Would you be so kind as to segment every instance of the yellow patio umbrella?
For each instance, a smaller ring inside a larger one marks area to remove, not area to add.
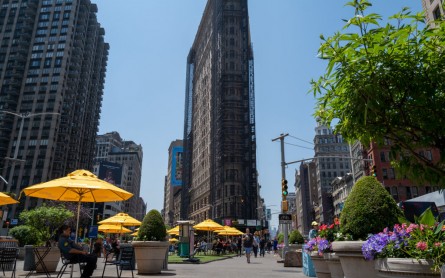
[[[119,213],[115,215],[103,220],[97,223],[100,224],[108,224],[126,226],[140,226],[141,224],[141,222],[140,221],[125,213]]]
[[[223,226],[217,223],[210,219],[208,219],[201,222],[194,226],[192,227],[196,230],[209,231],[223,230],[224,228]]]
[[[133,196],[133,194],[100,179],[97,176],[86,170],[76,170],[64,177],[28,187],[21,191],[27,196],[60,201],[69,201],[78,203],[78,207],[75,242],[77,242],[77,234],[79,223],[80,207],[82,202],[104,202],[123,201],[127,200]]]
[[[128,233],[132,231],[120,225],[112,225],[102,224],[104,225],[100,225],[98,228],[99,231],[107,233]]]
[[[243,235],[243,233],[239,231],[231,230],[217,230],[219,231],[214,231],[220,235],[232,236],[239,235]]]
[[[167,230],[167,233],[171,235],[179,235],[179,225],[178,225],[173,228],[169,230]]]
[[[196,230],[207,231],[207,240],[210,240],[210,234],[208,233],[218,230],[223,230],[224,228],[223,226],[217,223],[210,219],[207,219],[203,221],[192,227]]]
[[[216,230],[215,233],[217,233],[221,235],[224,234],[228,234],[228,233],[232,234],[241,235],[244,233],[242,232],[237,229],[233,227],[228,226],[224,226],[224,229],[220,230]]]
[[[136,231],[131,234],[129,235],[134,236],[138,236],[138,231]]]
[[[169,242],[174,243],[178,241],[179,241],[179,240],[175,238],[171,238],[170,237]]]
[[[19,203],[18,201],[14,199],[10,196],[6,194],[0,192],[0,205],[4,205],[13,204]]]

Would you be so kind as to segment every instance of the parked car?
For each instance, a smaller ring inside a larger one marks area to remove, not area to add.
[[[403,201],[398,204],[404,213],[406,219],[411,222],[415,222],[414,216],[415,216],[419,217],[423,212],[429,208],[431,208],[431,210],[433,214],[436,218],[440,219],[440,217],[438,209],[435,203],[435,202],[410,201],[409,201]]]

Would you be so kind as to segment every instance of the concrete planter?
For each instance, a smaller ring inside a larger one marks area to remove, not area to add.
[[[311,252],[311,257],[315,270],[316,274],[318,278],[331,278],[331,274],[327,263],[323,256],[319,256],[318,253],[319,252]]]
[[[341,265],[339,257],[335,254],[337,253],[324,253],[323,256],[328,265],[331,275],[332,278],[342,278],[344,277],[344,273]]]
[[[43,260],[48,271],[49,272],[56,272],[59,261],[60,261],[61,255],[60,251],[58,247],[51,247],[50,251],[48,253]],[[47,248],[48,247],[35,247],[41,255],[42,254],[43,254]],[[45,272],[40,264],[36,269],[36,272],[41,273]],[[35,262],[37,262],[38,261],[36,257],[34,257]]]
[[[378,272],[377,277],[386,278],[414,276],[417,278],[424,278],[439,277],[442,275],[439,273],[434,273],[431,269],[433,264],[432,261],[420,259],[420,260],[408,258],[387,258],[383,259],[377,259],[375,262],[375,270]]]
[[[164,263],[166,253],[168,250],[169,242],[149,241],[133,241],[132,245],[135,251],[136,262],[137,266],[138,274],[154,274],[161,273],[162,268]]]
[[[335,253],[339,257],[343,272],[344,272],[344,278],[354,278],[358,277],[363,278],[374,278],[377,276],[376,272],[374,268],[374,261],[366,261],[363,256],[362,251],[362,246],[365,241],[334,241],[332,244],[332,248]]]

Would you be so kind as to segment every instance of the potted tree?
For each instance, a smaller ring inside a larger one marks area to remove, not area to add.
[[[165,240],[167,235],[166,228],[161,215],[158,211],[153,209],[146,214],[139,229],[137,238],[132,242],[132,246],[134,247],[138,272],[140,274],[153,274],[160,273],[164,262],[166,253],[168,250],[169,242]]]
[[[338,255],[345,277],[357,277],[368,278],[375,277],[374,264],[373,262],[365,260],[362,254],[362,246],[369,234],[376,233],[383,230],[386,227],[391,227],[399,221],[398,219],[402,216],[402,212],[392,197],[375,177],[367,176],[358,180],[346,200],[340,219],[342,233],[350,235],[354,241],[334,241],[332,244],[333,251]]]
[[[35,209],[21,212],[19,219],[25,224],[20,226],[15,227],[9,232],[16,237],[22,245],[29,244],[30,249],[25,247],[25,260],[24,264],[30,268],[25,270],[31,270],[34,265],[36,260],[34,256],[33,249],[37,249],[37,253],[41,251],[41,249],[51,248],[51,249],[44,259],[45,265],[49,272],[55,272],[60,258],[60,252],[55,243],[54,238],[57,229],[69,219],[75,215],[72,212],[66,209],[62,206],[56,206],[50,207],[45,204]],[[38,272],[44,272],[40,265],[36,270]],[[26,255],[26,252],[30,252],[33,254]]]

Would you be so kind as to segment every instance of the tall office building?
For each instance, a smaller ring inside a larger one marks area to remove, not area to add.
[[[175,211],[175,207],[174,196],[178,194],[181,189],[182,185],[183,161],[183,144],[182,140],[174,140],[170,145],[168,151],[168,173],[165,178],[164,189],[164,195],[163,216],[164,222],[170,226],[173,227],[178,219],[175,219],[175,214],[179,213]]]
[[[229,224],[231,220],[246,219],[257,219],[258,195],[256,160],[256,152],[254,82],[254,62],[250,36],[247,0],[209,0],[207,4],[193,44],[189,53],[187,61],[184,137],[184,162],[183,191],[181,218],[199,221],[209,218],[224,220]]]
[[[302,234],[307,235],[311,227],[311,222],[315,220],[315,221],[319,222],[319,208],[318,204],[319,200],[318,195],[317,179],[316,173],[317,173],[315,160],[309,162],[301,163],[298,175],[298,180],[296,177],[296,195],[297,201],[296,205],[297,223],[297,228]]]
[[[114,131],[102,135],[98,135],[96,141],[96,154],[94,170],[98,177],[104,179],[109,178],[114,184],[135,195],[130,199],[121,203],[105,203],[102,208],[100,204],[97,206],[100,208],[98,212],[106,218],[122,211],[129,214],[137,219],[142,220],[146,211],[146,205],[140,195],[142,168],[143,153],[142,146],[132,141],[124,140],[120,137],[119,133]]]
[[[92,169],[93,164],[95,141],[100,115],[109,45],[104,42],[104,30],[96,20],[97,6],[88,0],[0,0],[0,168],[0,173],[9,183],[0,182],[0,190],[18,193],[27,186],[63,176],[77,169]],[[34,205],[35,199],[20,202],[20,210],[25,206]],[[15,208],[8,214],[15,216]]]
[[[333,133],[332,128],[324,125],[319,121],[317,119],[317,126],[315,130],[314,146],[315,154],[316,174],[318,190],[318,209],[319,221],[325,223],[333,223],[334,213],[332,194],[332,181],[337,177],[343,177],[346,173],[350,173],[351,164],[349,159],[350,153],[348,144],[343,139],[341,135]]]

